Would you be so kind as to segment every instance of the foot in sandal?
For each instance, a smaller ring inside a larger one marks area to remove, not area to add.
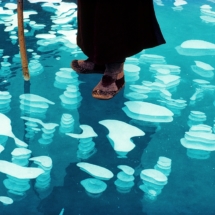
[[[106,69],[104,74],[102,78],[95,88],[94,88],[92,92],[92,96],[97,99],[101,99],[106,100],[113,98],[124,86],[125,85],[124,74],[123,69],[124,63],[114,63],[110,64],[106,64]]]
[[[101,65],[95,64],[88,58],[87,60],[73,60],[71,63],[71,68],[77,72],[77,73],[84,74],[94,74],[92,73],[99,74],[104,74],[105,69],[106,69],[105,65]]]

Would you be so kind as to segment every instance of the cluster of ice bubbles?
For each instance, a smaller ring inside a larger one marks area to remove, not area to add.
[[[142,170],[140,174],[140,178],[144,183],[138,187],[143,191],[144,191],[145,195],[144,195],[146,200],[155,201],[157,197],[162,191],[163,187],[167,184],[167,178],[171,171],[171,159],[161,156],[158,160],[156,166],[155,164],[154,169],[148,169]],[[103,167],[94,164],[83,162],[77,163],[77,165],[82,170],[95,178],[88,178],[81,181],[81,184],[85,189],[88,195],[95,198],[99,197],[107,189],[107,185],[104,181],[111,179],[114,175],[111,171]],[[135,185],[134,180],[135,179],[134,175],[135,171],[132,167],[125,165],[120,165],[116,166],[121,170],[117,175],[117,179],[114,183],[118,192],[123,193],[129,193],[134,185]]]
[[[44,191],[49,186],[51,178],[50,177],[50,172],[52,165],[51,158],[44,156],[35,157],[31,158],[31,151],[27,149],[25,144],[23,142],[22,146],[20,143],[19,147],[12,151],[12,163],[5,161],[0,161],[5,168],[0,169],[2,173],[7,173],[9,179],[5,179],[4,184],[9,191],[8,192],[13,198],[18,196],[23,198],[26,194],[26,190],[30,189],[29,180],[32,178],[36,178],[36,182],[35,187],[38,191]],[[110,180],[114,176],[111,171],[103,167],[97,165],[91,164],[84,162],[82,162],[77,164],[80,168],[95,178],[91,178],[85,179],[80,182],[86,190],[88,195],[95,197],[100,196],[102,192],[104,192],[107,187],[106,183],[101,180]],[[122,193],[128,193],[134,185],[134,170],[130,167],[125,165],[121,165],[117,167],[123,171],[118,173],[115,183],[117,190]],[[79,143],[84,146],[79,147],[79,151],[78,156],[82,159],[87,159],[89,156],[85,157],[80,156],[82,151],[86,153],[85,149],[89,149],[89,145],[95,145],[92,141],[91,137],[97,137],[96,133],[94,132],[92,128],[86,125],[82,125],[81,127],[83,130],[82,134],[74,134],[68,133],[68,135],[74,138],[78,138],[84,140]],[[10,120],[9,118],[2,114],[0,116],[1,122],[5,123],[1,125],[1,135],[7,136],[11,137],[15,139],[15,136],[13,135]],[[35,175],[26,176],[27,173],[23,172],[26,171],[31,172],[31,171],[39,171],[39,169],[28,167],[28,160],[35,162],[41,169],[40,174],[33,172],[31,173]],[[111,123],[116,125],[119,123],[118,127],[122,128],[123,122],[117,122],[113,120],[106,120],[100,123],[102,124]],[[27,120],[43,124],[44,127],[49,125],[44,124],[39,120],[21,117]],[[131,134],[127,137],[128,141],[132,135],[141,135],[141,133],[137,134],[138,129],[134,129],[134,133]],[[119,135],[112,131],[113,135],[110,133],[110,137],[119,139]],[[21,176],[17,174],[17,171],[18,171],[26,174]],[[162,165],[159,166],[160,174],[162,174]],[[127,125],[130,131],[133,126]],[[168,175],[170,170],[164,166],[164,170],[168,169]],[[10,168],[11,172],[6,169]],[[90,157],[92,154],[88,152]],[[19,166],[26,167],[24,169]],[[116,144],[117,146],[117,140],[115,140]],[[158,176],[151,176],[156,178]],[[124,133],[126,131],[123,129]],[[125,137],[125,142],[127,141]],[[16,183],[16,186],[13,184]],[[19,187],[22,185],[22,188]]]
[[[210,5],[206,4],[200,6],[200,16],[201,20],[205,23],[214,25],[215,23],[215,12]],[[181,11],[183,10],[183,6],[188,4],[188,2],[184,0],[175,0],[173,3],[174,6],[171,8],[175,11]],[[164,2],[163,4],[162,0],[154,0],[155,3],[159,6],[164,6]],[[208,2],[211,1],[213,3],[215,3],[214,0],[208,0]]]
[[[168,177],[171,171],[171,159],[161,156],[160,156],[158,160],[156,166],[155,164],[154,169],[146,169],[142,170],[140,174],[140,178],[142,179],[143,184],[138,187],[144,192],[144,198],[147,202],[148,201],[152,202],[156,200],[158,195],[161,194],[162,190],[167,183],[168,183],[168,180],[167,175]]]
[[[4,180],[4,184],[8,191],[9,198],[17,200],[26,196],[26,191],[30,189],[29,179],[36,178],[35,189],[41,192],[49,188],[51,179],[50,174],[52,167],[52,162],[51,158],[47,156],[31,157],[32,150],[27,149],[28,145],[14,136],[11,125],[10,119],[5,115],[1,113],[0,117],[1,121],[1,135],[14,138],[18,148],[16,148],[11,152],[12,156],[12,162],[5,161],[1,160],[2,164],[1,172],[7,174],[7,179]],[[109,139],[114,149],[122,158],[126,158],[126,154],[136,146],[134,144],[130,139],[135,136],[139,136],[144,135],[144,132],[139,129],[124,122],[113,120],[104,120],[99,123],[108,127],[109,131],[108,139]],[[82,162],[77,164],[83,170],[96,178],[91,178],[85,179],[80,182],[86,190],[88,195],[94,197],[98,197],[107,188],[107,184],[101,180],[108,180],[113,177],[113,173],[105,168],[97,165]],[[90,126],[84,125],[80,125],[83,131],[81,134],[67,133],[66,134],[74,138],[81,139],[78,147],[77,156],[79,159],[86,160],[95,153],[96,153],[95,144],[92,140],[92,137],[97,137],[97,135]],[[134,185],[134,170],[130,167],[125,165],[121,165],[117,167],[123,171],[118,173],[115,183],[117,190],[122,193],[128,193]],[[50,144],[49,139],[53,129],[59,124],[51,123],[44,123],[39,119],[24,116],[20,118],[29,121],[28,127],[28,132],[30,132],[30,128],[35,131],[36,129],[35,123],[42,125],[47,132],[45,135],[42,135],[43,139],[49,142],[44,142],[38,141],[42,144]],[[50,102],[50,101],[39,96],[26,94],[20,98],[30,102],[30,98],[32,95],[33,105],[36,102]],[[124,135],[124,145],[119,141],[121,136],[120,131],[121,129],[121,133],[127,133],[128,135]],[[38,168],[28,167],[30,161],[34,161],[34,163],[38,165]],[[1,144],[1,151],[3,151],[7,141],[4,140],[4,146]],[[119,131],[110,128],[119,127]],[[62,119],[61,126],[65,124]],[[22,177],[17,173],[22,172]],[[164,120],[165,116],[163,116]]]
[[[208,23],[214,25],[215,23],[215,11],[213,11],[211,6],[209,5],[203,5],[200,7],[201,17],[200,15],[201,20],[205,23]]]
[[[27,144],[17,138],[13,133],[10,120],[6,115],[2,114],[0,114],[0,123],[1,121],[0,128],[0,133],[1,137],[3,136],[3,146],[1,141],[1,152],[3,151],[6,145],[7,138],[6,140],[4,137],[8,137],[13,138],[15,143],[17,147],[11,153],[12,157],[10,162],[4,160],[0,160],[0,172],[1,172],[7,175],[7,178],[3,181],[4,185],[8,191],[8,198],[10,201],[10,203],[12,203],[14,199],[21,199],[25,197],[26,193],[26,191],[30,189],[30,185],[29,183],[30,179],[36,178],[40,175],[44,173],[44,171],[42,168],[28,167],[28,160],[30,156],[31,152],[31,151],[27,149]]]
[[[171,8],[175,11],[179,11],[183,10],[183,5],[186,5],[187,3],[187,1],[183,0],[175,0],[173,3],[174,6]],[[159,6],[164,6],[164,2],[161,0],[154,0],[154,3]]]
[[[208,159],[210,156],[211,152],[215,150],[215,133],[214,124],[210,126],[203,123],[207,120],[207,116],[204,112],[196,111],[191,111],[187,122],[189,127],[190,127],[189,131],[185,132],[184,138],[181,138],[180,142],[186,149],[187,147],[187,156],[191,158],[198,159]]]

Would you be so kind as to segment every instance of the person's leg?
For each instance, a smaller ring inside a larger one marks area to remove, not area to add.
[[[124,78],[124,74],[123,70],[124,66],[124,60],[116,62],[106,64],[106,69],[102,78],[95,88],[93,89],[92,94],[93,97],[99,99],[105,99],[105,100],[113,98],[124,86],[125,82]]]
[[[76,60],[76,59],[71,62],[71,65],[72,69],[79,73],[86,74],[95,73],[99,73],[103,74],[105,70],[105,64],[101,65],[97,65],[91,57],[94,55],[94,36],[95,18],[96,20],[95,12],[97,4],[97,0],[92,0],[88,1],[84,0],[79,0],[77,1],[78,9],[78,15],[77,13],[78,23],[77,40],[77,44],[82,50],[85,55],[89,58],[85,60]]]

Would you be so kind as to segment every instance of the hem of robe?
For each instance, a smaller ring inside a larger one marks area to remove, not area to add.
[[[97,0],[91,0],[89,3],[84,0],[78,0],[78,4],[79,8],[78,13],[78,18],[79,26],[78,24],[77,44],[81,49],[85,55],[89,57],[94,63],[99,65],[118,61],[136,54],[147,48],[152,48],[166,43],[166,42],[163,36],[156,18],[152,0],[134,0],[137,2],[133,3],[129,1],[119,0],[115,1]],[[129,14],[126,16],[123,14]]]

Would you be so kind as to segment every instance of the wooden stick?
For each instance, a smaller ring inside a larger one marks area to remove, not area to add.
[[[30,77],[28,69],[28,61],[27,56],[25,43],[23,19],[23,0],[17,0],[17,9],[18,27],[18,32],[19,44],[21,57],[22,65],[23,76],[25,81],[31,80],[30,79]]]

